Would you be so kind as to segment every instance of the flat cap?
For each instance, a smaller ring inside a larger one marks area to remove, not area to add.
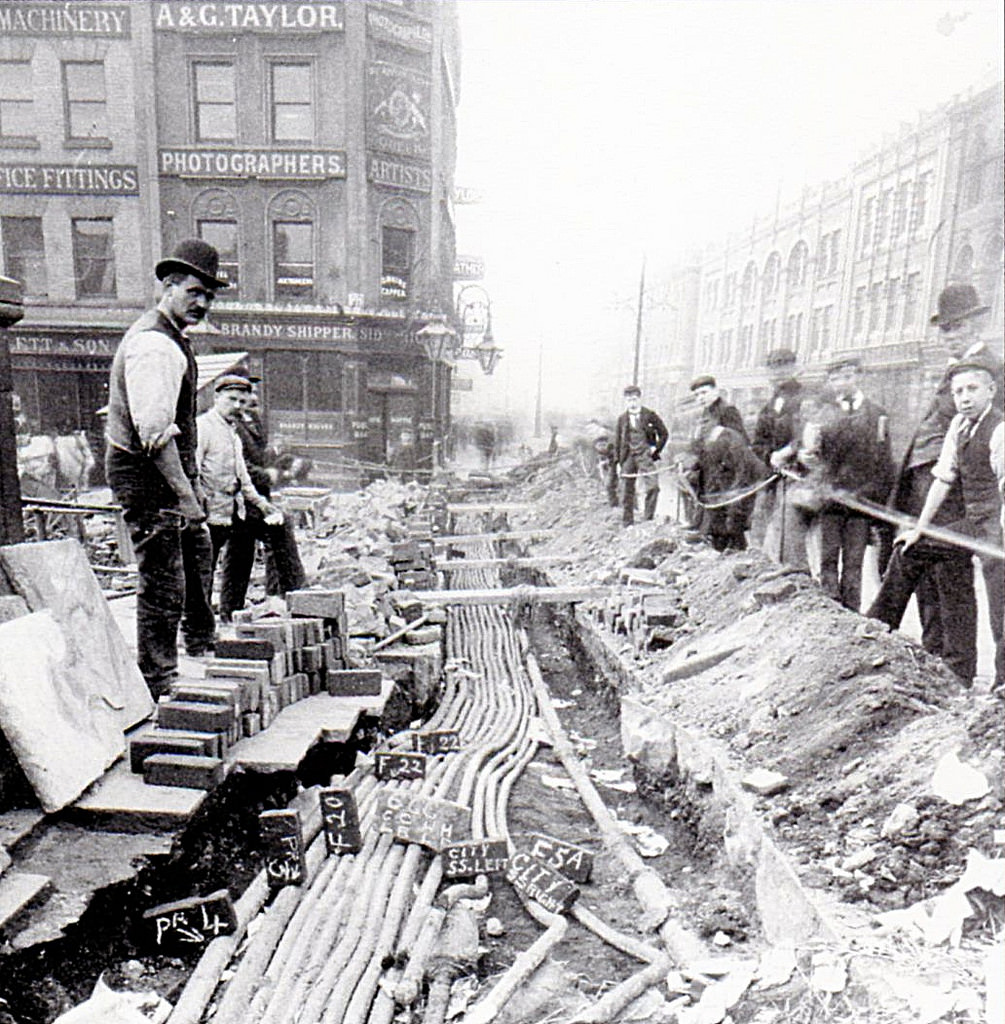
[[[791,365],[795,364],[797,360],[796,354],[792,350],[784,348],[779,348],[768,353],[765,358],[765,366],[770,367],[777,367]]]
[[[248,378],[235,374],[224,374],[215,382],[214,389],[217,393],[226,390],[238,390],[246,392],[251,392],[252,388],[252,383]]]
[[[847,355],[836,357],[827,364],[826,369],[826,373],[832,373],[845,368],[861,369],[862,365],[861,359],[858,356]]]
[[[641,390],[639,386],[634,384],[630,384],[624,388],[623,394],[626,396],[641,396]]]
[[[717,385],[716,379],[712,375],[701,375],[693,379],[690,384],[689,389],[694,391],[702,387],[716,387]]]

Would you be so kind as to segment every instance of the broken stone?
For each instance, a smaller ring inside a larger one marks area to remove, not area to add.
[[[756,608],[781,603],[796,594],[798,588],[795,581],[789,578],[783,578],[774,580],[759,587],[752,595],[752,601]]]
[[[913,804],[905,803],[900,803],[893,809],[884,822],[881,828],[881,834],[885,839],[898,835],[914,826],[919,821],[919,813]]]
[[[762,768],[758,768],[743,777],[740,783],[744,788],[763,796],[770,796],[781,792],[789,787],[790,781],[786,776],[778,772]]]

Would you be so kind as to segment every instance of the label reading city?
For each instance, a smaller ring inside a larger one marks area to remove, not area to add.
[[[377,805],[377,824],[380,832],[392,834],[396,839],[425,846],[438,852],[448,845],[470,837],[470,810],[462,805],[448,801],[425,797],[396,790],[379,793]]]
[[[505,872],[508,866],[508,849],[507,840],[500,838],[472,840],[446,846],[442,852],[444,876],[448,878],[460,878],[473,877],[480,874],[489,875]]]
[[[518,850],[510,859],[506,875],[507,880],[520,892],[528,898],[536,900],[545,909],[554,913],[562,913],[568,911],[579,896],[579,889],[575,884],[530,854]]]

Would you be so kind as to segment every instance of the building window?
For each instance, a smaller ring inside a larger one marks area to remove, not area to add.
[[[307,301],[314,299],[314,253],[313,224],[309,222],[295,222],[273,221],[274,294],[276,299],[287,299]]]
[[[821,277],[832,275],[838,273],[840,232],[837,230],[821,237],[820,250],[818,262],[818,272]]]
[[[918,313],[920,298],[920,285],[921,277],[920,273],[912,273],[907,276],[904,292],[904,304],[903,325],[905,329],[914,326]]]
[[[95,297],[115,297],[116,291],[115,270],[113,250],[113,224],[110,218],[95,219],[72,219],[72,232],[76,293],[78,298]]]
[[[983,177],[986,145],[981,128],[979,128],[969,153],[964,188],[964,202],[967,207],[972,207],[980,204],[983,188]]]
[[[747,324],[742,327],[740,350],[737,354],[736,366],[748,365],[753,360],[754,344],[754,324]]]
[[[63,65],[63,72],[67,133],[67,139],[71,141],[107,141],[108,131],[104,62],[98,61],[65,61]]]
[[[195,101],[195,136],[197,141],[232,141],[236,139],[236,89],[235,68],[232,62],[213,62],[193,63],[193,93]]]
[[[888,331],[895,328],[900,296],[900,282],[899,278],[893,278],[887,283],[886,306],[886,311],[884,325],[884,330]]]
[[[735,272],[727,275],[724,280],[724,286],[723,303],[724,307],[728,309],[732,308],[735,303],[737,278]]]
[[[891,188],[883,191],[877,202],[873,241],[876,246],[880,246],[885,242],[891,206],[893,201],[893,192]]]
[[[871,284],[869,292],[869,306],[868,329],[870,333],[878,329],[881,322],[881,311],[883,304],[884,284],[881,282]]]
[[[31,65],[29,61],[0,61],[0,141],[33,141],[35,137],[35,126],[33,116],[33,99]]]
[[[296,141],[312,141],[315,135],[312,72],[311,63],[275,63],[271,65],[272,139],[277,142]]]
[[[742,281],[741,292],[741,306],[748,307],[753,304],[756,287],[757,274],[756,267],[752,261],[747,264]]]
[[[924,225],[926,219],[928,202],[928,193],[931,177],[931,173],[926,173],[919,178],[915,185],[910,223],[910,229],[913,234]]]
[[[808,262],[808,247],[804,241],[798,241],[790,253],[787,274],[790,289],[796,289],[805,286]]]
[[[891,227],[891,240],[899,239],[903,234],[906,226],[911,197],[911,182],[904,182],[898,188],[894,206]]]
[[[227,298],[232,298],[237,295],[239,283],[238,233],[236,221],[224,220],[198,220],[197,225],[197,233],[199,237],[216,248],[219,258],[218,276],[228,282]]]
[[[773,252],[768,258],[765,265],[763,280],[763,294],[765,298],[772,298],[777,295],[780,281],[781,269],[781,261],[780,256],[777,252]]]
[[[414,230],[384,226],[382,230],[382,258],[381,291],[382,297],[403,300],[410,297],[414,244]]]
[[[803,318],[803,313],[789,314],[786,319],[785,332],[785,343],[791,350],[796,351],[801,341],[801,330]]]
[[[876,201],[874,197],[871,197],[863,203],[861,218],[860,245],[860,252],[864,253],[868,251],[873,239],[875,217]]]
[[[857,336],[861,335],[864,329],[865,319],[865,312],[867,300],[867,287],[861,286],[856,289],[854,299],[852,328],[853,336]]]
[[[954,283],[972,283],[974,274],[974,253],[971,245],[963,245],[958,252],[954,264],[951,279]]]
[[[47,292],[47,280],[42,223],[41,217],[27,217],[5,216],[0,219],[3,240],[4,274],[21,282],[25,293],[34,296],[45,296]]]

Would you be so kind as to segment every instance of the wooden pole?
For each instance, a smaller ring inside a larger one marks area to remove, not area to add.
[[[413,596],[426,605],[487,605],[517,603],[539,604],[544,603],[575,603],[606,598],[614,588],[608,586],[552,587],[519,586],[510,588],[494,588],[490,589],[413,591]]]
[[[643,256],[640,279],[636,327],[632,383],[638,386],[639,382],[641,351],[643,316],[643,309],[645,285],[646,260]]]
[[[484,541],[494,541],[515,540],[551,537],[556,531],[552,529],[543,529],[537,530],[528,529],[508,531],[434,536],[434,543],[439,547],[447,544],[474,543]]]

